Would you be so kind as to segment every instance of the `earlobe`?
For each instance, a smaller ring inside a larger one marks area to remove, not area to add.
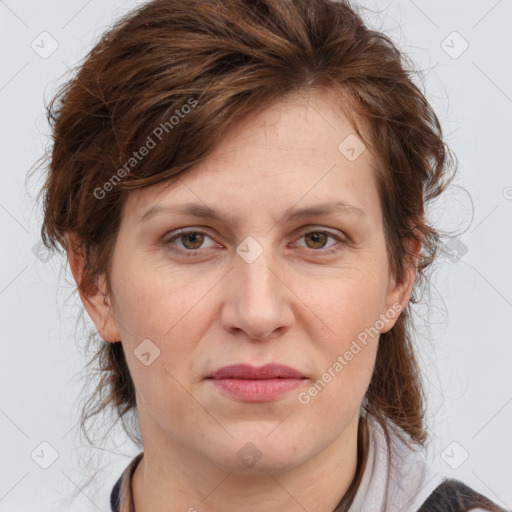
[[[71,271],[76,282],[80,298],[89,316],[95,325],[101,337],[108,342],[115,342],[120,341],[120,334],[113,315],[112,307],[108,298],[105,275],[99,276],[97,281],[90,294],[86,293],[80,286],[82,279],[83,271],[85,263],[85,259],[79,238],[74,234],[66,233],[67,249],[68,258]]]
[[[395,324],[400,314],[407,306],[410,300],[413,287],[416,280],[417,268],[418,261],[422,243],[422,239],[421,232],[416,228],[412,228],[416,238],[411,238],[406,242],[407,252],[407,257],[403,274],[401,279],[398,283],[392,276],[386,303],[386,312],[383,314],[389,319],[381,333],[389,331]]]

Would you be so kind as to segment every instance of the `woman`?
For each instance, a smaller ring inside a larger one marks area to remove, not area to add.
[[[155,0],[139,7],[105,34],[86,59],[76,76],[57,94],[50,109],[54,140],[48,177],[43,190],[45,214],[42,235],[47,247],[64,247],[84,305],[102,339],[95,354],[103,376],[84,413],[84,420],[112,405],[143,452],[133,459],[110,492],[112,512],[180,510],[196,511],[431,511],[502,510],[488,499],[461,483],[428,470],[421,453],[425,441],[423,392],[410,334],[409,306],[414,286],[420,286],[439,246],[440,234],[425,220],[425,204],[441,194],[453,176],[438,118],[418,88],[411,81],[402,55],[385,35],[368,29],[347,2],[323,0]],[[140,440],[126,425],[131,413],[139,420]]]

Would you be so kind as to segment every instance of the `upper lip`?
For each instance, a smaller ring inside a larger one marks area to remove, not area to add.
[[[271,363],[260,367],[256,367],[248,364],[234,364],[220,368],[206,378],[217,379],[226,379],[230,378],[247,379],[255,379],[290,378],[305,378],[301,372],[293,368],[280,364]]]

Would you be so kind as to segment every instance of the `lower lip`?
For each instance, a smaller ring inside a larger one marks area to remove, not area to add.
[[[302,383],[304,379],[292,378],[281,378],[263,379],[259,380],[255,379],[244,379],[228,378],[226,379],[211,379],[215,386],[227,394],[240,400],[254,402],[263,402],[272,400],[296,388]]]

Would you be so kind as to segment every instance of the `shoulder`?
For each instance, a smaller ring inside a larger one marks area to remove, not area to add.
[[[502,508],[485,496],[479,493],[461,481],[449,478],[437,472],[426,463],[426,451],[424,446],[413,444],[404,431],[391,422],[385,424],[386,430],[379,422],[371,421],[370,426],[371,437],[375,446],[374,463],[377,473],[386,473],[385,468],[378,471],[379,461],[386,459],[386,452],[389,453],[388,469],[389,475],[388,495],[386,502],[391,508],[405,512],[512,512]]]
[[[489,499],[472,489],[462,482],[454,479],[446,479],[432,492],[418,510],[419,512],[507,512],[506,510],[498,506]]]

